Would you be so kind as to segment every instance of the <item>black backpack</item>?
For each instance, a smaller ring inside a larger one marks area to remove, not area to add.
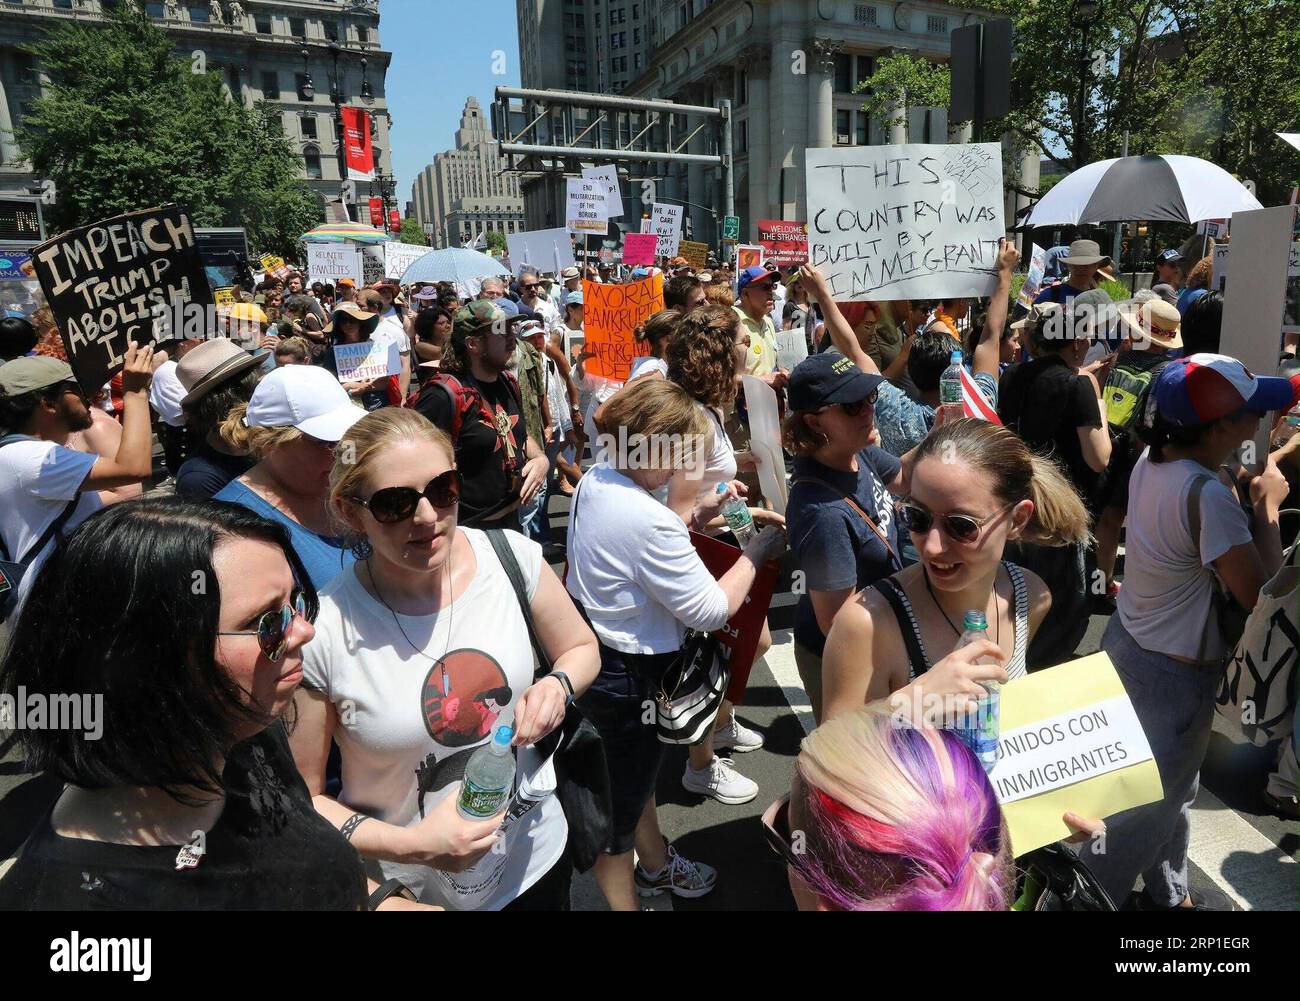
[[[5,622],[14,610],[18,588],[30,564],[56,534],[60,533],[75,509],[80,499],[79,495],[74,497],[28,550],[16,558],[10,554],[2,536],[0,536],[0,622]],[[18,434],[0,436],[0,448],[17,442],[41,440],[31,436]]]

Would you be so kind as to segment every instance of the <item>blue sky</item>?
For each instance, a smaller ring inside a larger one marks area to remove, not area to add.
[[[381,0],[380,38],[383,48],[393,54],[386,80],[387,101],[393,118],[392,153],[398,204],[404,213],[415,177],[440,152],[451,147],[466,98],[474,95],[487,115],[496,86],[520,86],[517,16],[515,0]],[[505,75],[493,75],[493,52],[499,50],[505,53]]]

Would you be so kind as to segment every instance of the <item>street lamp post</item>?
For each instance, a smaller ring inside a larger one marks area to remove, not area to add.
[[[1077,131],[1075,138],[1075,156],[1076,170],[1088,162],[1088,143],[1086,133],[1086,123],[1090,77],[1088,42],[1089,28],[1100,8],[1100,0],[1077,0],[1074,7],[1076,23],[1082,22],[1082,30],[1079,75],[1080,79],[1079,107],[1076,125]]]

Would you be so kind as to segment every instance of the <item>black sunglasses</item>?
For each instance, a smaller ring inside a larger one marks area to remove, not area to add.
[[[829,406],[838,406],[842,409],[846,416],[853,418],[860,416],[865,407],[873,407],[877,401],[879,396],[879,389],[878,387],[862,400],[849,403],[833,404]],[[830,409],[828,407],[823,407],[822,410]]]
[[[793,846],[791,833],[789,827],[789,813],[790,797],[788,792],[784,797],[770,805],[764,812],[761,819],[765,841],[770,849],[787,865],[798,868],[799,860]]]
[[[287,646],[289,633],[295,616],[299,616],[310,622],[314,622],[315,614],[310,612],[305,594],[301,589],[295,589],[291,595],[290,602],[277,610],[267,611],[258,620],[258,628],[254,631],[220,631],[217,635],[253,635],[257,637],[259,647],[271,662],[277,662],[283,655]]]
[[[451,469],[432,479],[422,491],[409,487],[391,487],[378,490],[367,500],[357,497],[350,498],[368,509],[376,521],[382,524],[392,524],[409,519],[415,514],[421,497],[427,498],[434,507],[443,508],[454,506],[459,500],[461,489],[461,478],[458,470]]]
[[[995,519],[1018,502],[1011,502],[983,519],[961,514],[951,514],[940,516],[939,521],[944,532],[955,541],[966,544],[972,544],[977,541],[982,527]],[[935,522],[935,516],[927,510],[916,505],[903,502],[898,505],[899,522],[910,532],[921,534],[928,532]]]

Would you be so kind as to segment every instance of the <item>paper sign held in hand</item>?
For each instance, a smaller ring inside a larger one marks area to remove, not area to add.
[[[655,260],[658,241],[658,237],[652,233],[624,233],[623,261],[624,265],[653,265]]]
[[[368,341],[352,344],[336,344],[333,349],[339,381],[343,383],[354,382],[365,382],[400,373],[400,358],[395,343],[387,341]],[[398,358],[395,365],[394,356]]]
[[[742,380],[750,426],[750,449],[759,460],[758,475],[764,496],[771,504],[773,509],[784,516],[788,500],[788,491],[776,394],[773,389],[756,376],[744,375]]]
[[[635,328],[656,312],[663,309],[663,276],[657,274],[649,278],[621,285],[583,281],[585,350],[595,354],[584,363],[584,370],[591,375],[622,381],[627,379],[633,359],[648,352],[648,345],[638,346],[634,336]]]

